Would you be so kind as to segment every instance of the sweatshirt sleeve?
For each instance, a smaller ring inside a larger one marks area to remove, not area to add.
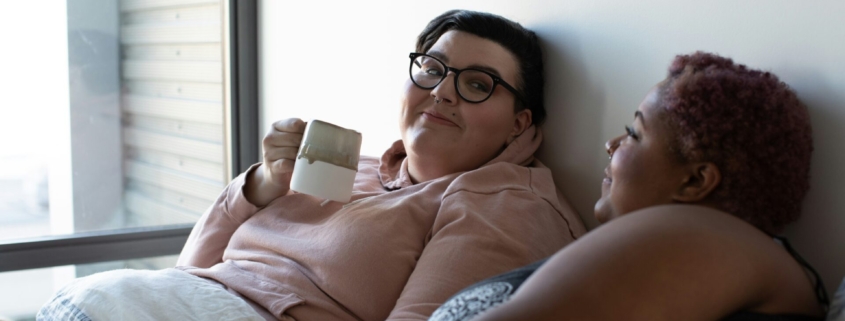
[[[214,204],[209,207],[194,226],[184,247],[177,261],[177,266],[187,266],[203,268],[208,268],[222,261],[222,257],[232,235],[243,222],[256,213],[260,209],[246,199],[243,192],[246,176],[257,168],[258,163],[234,179],[224,189]]]
[[[425,320],[445,301],[460,290],[476,282],[550,256],[572,240],[567,223],[555,207],[528,189],[506,189],[492,194],[460,190],[444,197],[440,210],[434,224],[429,240],[396,305],[388,320]]]

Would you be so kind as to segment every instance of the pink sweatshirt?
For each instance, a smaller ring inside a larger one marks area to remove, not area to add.
[[[260,209],[247,201],[243,193],[246,173],[235,178],[196,224],[179,258],[179,268],[195,275],[216,280],[261,307],[280,320],[322,321],[339,320],[424,320],[451,295],[475,282],[549,256],[585,232],[582,221],[556,190],[550,170],[532,157],[543,138],[533,125],[497,157],[477,170],[453,174],[418,184],[411,183],[402,141],[397,141],[379,160],[371,157],[361,157],[351,202],[347,204],[331,202],[321,207],[322,199],[291,192]]]

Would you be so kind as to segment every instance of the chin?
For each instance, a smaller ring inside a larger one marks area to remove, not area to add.
[[[599,224],[603,224],[610,220],[601,214],[599,213],[594,213],[594,217],[595,217]]]

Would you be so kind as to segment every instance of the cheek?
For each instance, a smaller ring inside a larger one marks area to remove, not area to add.
[[[477,135],[483,137],[485,141],[496,142],[502,138],[506,139],[509,135],[512,129],[514,118],[512,111],[501,106],[475,106],[471,105],[461,110],[461,115],[468,129]]]
[[[640,148],[636,151],[622,151],[614,154],[611,167],[613,178],[610,201],[619,214],[623,214],[655,205],[664,204],[671,201],[671,190],[667,184],[669,177],[670,166],[651,156],[651,151]]]
[[[430,95],[430,90],[424,90],[420,88],[413,84],[410,80],[406,80],[405,84],[403,88],[403,94],[401,100],[401,105],[403,109],[403,112],[412,111],[421,105],[427,100]]]
[[[407,80],[404,85],[400,101],[401,109],[399,113],[399,118],[400,130],[404,132],[414,121],[415,111],[422,107],[428,96],[428,91],[420,89],[409,80]]]
[[[641,142],[632,141],[631,138],[626,137],[621,141],[619,146],[614,153],[610,165],[614,181],[627,182],[632,183],[636,181],[642,181],[643,178],[655,173],[649,173],[649,170],[654,167],[654,159],[650,157],[651,152],[651,148],[645,145]]]
[[[637,194],[639,189],[644,187],[640,186],[641,180],[641,171],[637,170],[641,168],[640,159],[636,154],[632,153],[623,146],[616,150],[611,161],[612,184],[611,187],[611,201],[614,207],[621,210],[637,199]]]

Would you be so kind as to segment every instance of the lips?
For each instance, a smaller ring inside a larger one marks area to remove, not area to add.
[[[606,167],[604,172],[605,174],[605,178],[603,179],[603,183],[606,184],[610,184],[612,181],[612,179],[609,172],[609,168],[607,167]]]
[[[424,111],[421,116],[426,120],[436,123],[448,126],[458,127],[458,125],[441,114],[434,110],[429,111]]]

